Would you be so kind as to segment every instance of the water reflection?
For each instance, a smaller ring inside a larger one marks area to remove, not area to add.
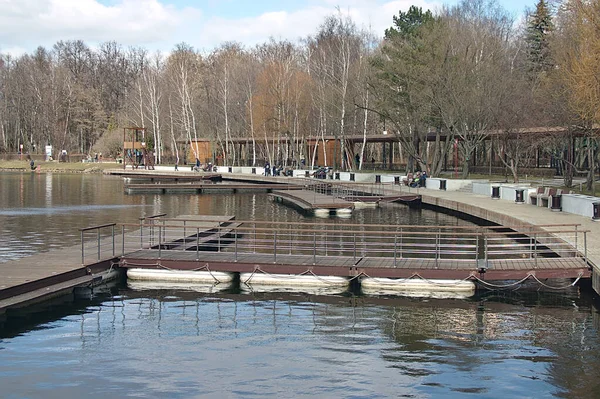
[[[394,397],[404,395],[411,397],[460,397],[466,393],[495,397],[529,397],[533,391],[539,397],[559,395],[585,397],[596,385],[599,343],[589,302],[575,298],[566,299],[570,306],[543,307],[528,298],[520,297],[515,305],[480,297],[473,301],[418,300],[407,298],[378,298],[271,293],[242,294],[230,293],[204,294],[187,290],[140,290],[118,289],[109,296],[97,298],[83,306],[81,302],[54,306],[54,316],[64,307],[63,316],[36,324],[35,316],[29,315],[38,327],[26,330],[0,329],[0,380],[11,396],[37,396],[43,387],[57,389],[67,396],[82,394],[93,397],[105,394],[106,386],[111,386],[111,395],[120,396],[132,395],[181,397],[198,396],[265,396]],[[29,377],[33,384],[27,388],[20,383]],[[32,354],[26,356],[20,351],[25,348]],[[31,363],[30,355],[41,360]]]

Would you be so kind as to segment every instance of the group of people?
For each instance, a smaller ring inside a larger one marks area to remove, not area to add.
[[[210,162],[207,163],[203,166],[198,158],[196,158],[196,161],[194,165],[192,165],[192,171],[198,172],[202,171],[207,172],[215,172],[217,171],[217,167],[215,166]],[[175,170],[178,170],[177,165],[176,166]]]
[[[280,175],[287,176],[292,176],[293,174],[293,169],[287,167],[279,166],[271,166],[269,162],[270,161],[266,161],[264,165],[264,175],[267,176],[282,176]]]
[[[270,161],[266,161],[264,167],[264,175],[267,176],[280,176],[282,168],[281,167],[273,166],[272,168],[269,162]]]
[[[404,183],[409,186],[414,188],[419,187],[425,187],[425,185],[427,177],[427,172],[425,171],[422,172],[418,170],[414,176],[412,173],[408,173],[407,178]]]

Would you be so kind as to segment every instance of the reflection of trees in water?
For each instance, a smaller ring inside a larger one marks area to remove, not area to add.
[[[401,375],[417,378],[442,374],[451,379],[454,372],[475,372],[489,377],[488,368],[498,364],[516,364],[526,368],[507,371],[505,378],[540,379],[549,383],[569,397],[598,397],[596,389],[600,367],[598,330],[600,319],[589,300],[556,295],[532,293],[494,293],[478,298],[478,302],[400,298],[315,297],[301,294],[206,294],[182,291],[132,291],[126,290],[108,298],[89,302],[77,301],[69,305],[51,305],[51,311],[38,312],[45,318],[23,315],[18,324],[13,318],[1,332],[2,337],[20,334],[30,329],[53,328],[59,319],[79,323],[79,342],[82,349],[96,349],[131,338],[158,337],[162,340],[183,337],[204,337],[213,341],[227,340],[232,344],[267,346],[274,340],[302,341],[316,350],[349,356],[369,351],[382,358]],[[493,382],[482,382],[478,387],[490,386]]]
[[[495,302],[461,303],[461,308],[421,304],[412,307],[402,306],[388,309],[387,316],[381,320],[381,329],[399,345],[383,354],[384,359],[412,373],[420,375],[431,374],[426,365],[435,354],[444,353],[442,362],[473,370],[491,360],[477,352],[487,351],[499,361],[520,361],[547,364],[547,373],[537,374],[533,369],[512,371],[521,378],[529,378],[546,380],[570,397],[600,397],[600,387],[597,382],[600,376],[600,346],[598,332],[600,317],[595,309],[590,313],[587,301],[580,303],[581,307],[573,300],[566,299],[564,295],[538,295],[534,294],[520,297],[520,304],[510,304]]]

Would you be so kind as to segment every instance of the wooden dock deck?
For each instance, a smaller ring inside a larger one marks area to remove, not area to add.
[[[300,190],[304,187],[298,185],[279,183],[248,184],[242,183],[238,184],[228,183],[198,183],[193,182],[189,183],[165,183],[143,184],[124,184],[124,191],[129,194],[144,193],[159,193],[163,194],[170,193],[194,193],[198,194],[226,192],[270,192],[281,189],[288,190]]]
[[[313,212],[318,209],[325,209],[334,212],[339,209],[353,209],[354,206],[352,202],[329,195],[309,190],[302,189],[302,190],[285,191],[281,190],[273,191],[270,195],[277,201],[290,204],[306,212]]]
[[[222,174],[210,172],[196,172],[192,173],[188,172],[169,172],[167,173],[154,171],[138,170],[108,169],[104,173],[106,174],[120,176],[130,179],[157,181],[204,181],[208,180],[215,181],[222,181]]]
[[[149,218],[144,221],[145,226],[141,234],[136,225],[122,226],[111,224],[82,229],[83,245],[79,244],[1,263],[0,264],[0,315],[4,314],[7,309],[20,307],[58,296],[72,293],[75,287],[94,285],[110,267],[117,267],[121,255],[145,248],[157,247],[155,243],[160,241],[158,236],[162,234],[162,224],[169,223],[171,234],[176,234],[181,239],[180,243],[165,241],[163,244],[165,248],[169,246],[177,250],[186,249],[185,242],[210,246],[212,241],[217,242],[240,224],[234,221],[234,216],[213,216],[183,215],[177,218]]]
[[[450,260],[420,259],[383,259],[375,257],[363,257],[356,259],[351,256],[344,256],[280,255],[252,253],[237,254],[229,252],[202,252],[200,258],[192,251],[163,251],[160,255],[157,250],[139,250],[123,256],[121,260],[121,267],[151,268],[156,269],[197,270],[201,269],[226,272],[254,272],[259,271],[271,274],[287,274],[298,275],[308,273],[325,276],[355,277],[361,275],[372,277],[399,278],[410,278],[416,276],[429,279],[467,279],[476,277],[486,281],[511,280],[520,280],[530,275],[540,279],[557,278],[589,278],[590,273],[583,258],[547,258],[536,261],[525,259],[519,259],[507,261],[491,261],[486,272],[482,274],[477,261],[466,262]]]
[[[121,259],[121,266],[189,270],[205,269],[216,271],[235,272],[251,272],[259,270],[268,273],[298,274],[307,273],[352,277],[363,275],[374,277],[407,278],[416,275],[426,278],[457,279],[474,278],[485,280],[519,280],[528,276],[539,278],[588,278],[590,274],[585,257],[558,238],[541,245],[539,240],[559,232],[570,232],[581,235],[584,231],[562,226],[557,227],[554,233],[542,233],[539,229],[534,232],[536,239],[518,234],[499,232],[500,227],[478,228],[454,226],[395,226],[339,224],[317,228],[314,223],[284,223],[248,221],[235,221],[240,224],[228,230],[229,239],[221,241],[217,247],[188,246],[186,250],[164,250],[165,246],[152,249],[147,248],[125,254]]]

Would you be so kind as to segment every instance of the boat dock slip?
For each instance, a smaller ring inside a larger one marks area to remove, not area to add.
[[[120,176],[131,179],[139,180],[162,181],[201,181],[205,180],[218,181],[222,180],[222,175],[218,173],[204,172],[196,172],[192,173],[188,172],[172,172],[167,173],[154,171],[136,170],[108,169],[103,173],[107,174]]]
[[[351,210],[354,206],[352,202],[329,195],[313,191],[302,189],[303,190],[283,191],[279,190],[273,191],[270,195],[277,201],[290,204],[306,212],[313,212],[318,209],[322,209],[336,212],[335,211],[339,209],[346,209]]]
[[[270,192],[276,189],[295,190],[301,190],[303,187],[291,184],[273,183],[250,184],[238,183],[240,184],[228,183],[190,183],[165,183],[143,184],[124,184],[124,191],[129,194],[144,193],[195,193],[200,194],[204,193],[241,192]]]
[[[574,226],[545,226],[535,231],[536,238],[518,233],[501,231],[507,227],[475,227],[367,225],[339,224],[329,226],[313,223],[286,223],[246,221],[236,221],[236,225],[219,227],[227,231],[227,235],[221,233],[217,243],[190,243],[183,249],[169,250],[166,244],[176,240],[181,231],[181,226],[164,223],[140,225],[140,250],[123,254],[120,265],[124,267],[233,272],[250,272],[290,274],[307,274],[353,277],[360,276],[398,278],[414,277],[448,279],[473,279],[483,285],[483,281],[559,278],[587,278],[590,274],[584,253],[575,250],[562,239],[557,239],[554,234],[579,235],[581,241],[587,232]],[[540,244],[540,238],[546,238],[546,244]]]

